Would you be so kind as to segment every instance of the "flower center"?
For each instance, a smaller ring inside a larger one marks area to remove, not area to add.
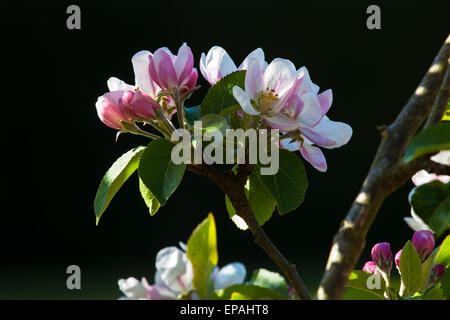
[[[274,103],[276,103],[279,99],[278,95],[275,91],[274,89],[270,89],[268,86],[265,91],[262,91],[258,100],[258,104],[260,112],[263,114],[268,115],[268,116],[273,115],[271,110]]]

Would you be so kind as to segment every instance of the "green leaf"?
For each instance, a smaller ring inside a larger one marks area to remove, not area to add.
[[[226,129],[230,128],[229,127],[226,119],[223,117],[217,114],[208,114],[197,120],[202,122],[202,131],[212,132],[215,131],[220,131],[225,136]]]
[[[230,300],[252,300],[251,298],[242,294],[237,292],[233,292],[230,298]]]
[[[230,127],[235,130],[241,127],[240,125],[240,121],[238,116],[236,111],[236,113],[231,113],[229,116]]]
[[[247,191],[247,197],[249,201],[250,206],[260,225],[262,225],[271,218],[273,211],[275,210],[276,202],[269,191],[262,182],[259,170],[253,170],[249,176],[248,180],[245,187]]]
[[[245,186],[246,195],[253,213],[258,221],[260,225],[262,225],[271,218],[271,217],[276,205],[276,202],[262,182],[260,175],[258,170],[253,170],[249,177]],[[227,211],[231,219],[235,216],[236,212],[230,200],[226,194],[225,198]]]
[[[450,228],[450,184],[445,184],[437,180],[415,187],[411,192],[409,196],[409,201],[416,214],[434,231],[437,237],[438,237]]]
[[[289,293],[288,289],[287,284],[283,276],[278,273],[274,272],[262,268],[254,271],[250,284],[271,289],[277,292],[286,298],[289,298]]]
[[[353,270],[350,275],[348,279],[347,286],[350,287],[366,291],[379,296],[384,299],[385,283],[381,276],[379,276],[379,288],[369,289],[368,282],[369,277],[373,276],[373,274],[363,271],[357,270]],[[369,284],[376,284],[376,282],[369,280]]]
[[[235,113],[239,110],[242,110],[241,106],[239,104],[235,104],[235,105],[230,106],[222,110],[220,113],[221,116],[225,116],[231,113]]]
[[[423,281],[422,266],[420,259],[415,248],[409,240],[403,248],[402,253],[400,259],[399,266],[402,282],[405,288],[405,292],[402,297],[406,297],[412,295],[417,292],[421,290],[422,285]]]
[[[443,296],[441,286],[439,283],[428,290],[424,293],[423,300],[443,300]]]
[[[440,247],[435,260],[435,264],[442,264],[446,267],[450,266],[450,235],[447,235],[445,239],[443,241]]]
[[[306,173],[302,161],[295,154],[284,149],[279,149],[279,171],[274,175],[261,175],[261,180],[277,203],[278,213],[283,214],[292,211],[298,207],[303,202],[308,185]]]
[[[100,218],[112,199],[121,187],[137,168],[138,168],[139,160],[144,150],[144,147],[138,147],[129,151],[116,160],[102,179],[94,201],[94,209],[96,217],[96,223],[98,224]]]
[[[217,297],[220,300],[230,300],[233,294],[236,293],[243,296],[247,297],[252,300],[286,300],[283,296],[277,292],[271,289],[250,284],[238,284],[227,287],[221,290],[216,291]]]
[[[145,185],[156,198],[163,207],[171,195],[176,190],[182,179],[187,165],[183,163],[176,166],[171,159],[171,152],[174,144],[167,140],[161,139],[155,139],[147,146],[142,155],[139,164],[138,172],[140,177]]]
[[[442,121],[450,121],[450,100],[448,100],[446,111],[443,116]]]
[[[441,291],[442,289],[442,294],[445,299],[446,300],[450,300],[450,269],[448,266],[445,270],[443,275],[440,281]]]
[[[200,298],[205,299],[211,298],[213,291],[213,283],[211,279],[211,275],[213,268],[217,265],[218,259],[216,240],[216,227],[213,215],[209,214],[207,218],[194,230],[187,243],[187,258],[191,261],[193,269],[193,286]]]
[[[425,290],[429,275],[433,266],[435,257],[437,253],[437,250],[433,250],[433,251],[428,257],[422,264],[422,284],[420,292],[421,291],[422,292]]]
[[[195,121],[199,120],[202,116],[202,113],[200,109],[200,106],[194,106],[192,107],[188,107],[190,108],[185,107],[185,119],[188,125],[193,126]]]
[[[203,115],[210,114],[220,114],[221,111],[233,105],[238,104],[234,97],[232,93],[233,86],[238,86],[244,89],[245,81],[245,75],[246,71],[242,70],[229,74],[218,81],[210,88],[207,94],[202,102],[200,107]]]
[[[442,122],[435,125],[429,127],[418,133],[408,144],[405,151],[404,160],[405,163],[410,161],[420,156],[442,150],[446,150],[450,149],[450,123]]]
[[[160,207],[160,203],[147,187],[145,185],[139,177],[139,188],[141,195],[144,200],[144,201],[149,209],[150,215],[153,216],[158,211]]]

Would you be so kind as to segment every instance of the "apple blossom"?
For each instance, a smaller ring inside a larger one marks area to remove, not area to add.
[[[236,262],[228,264],[221,268],[215,267],[212,274],[212,279],[214,283],[214,289],[217,290],[222,289],[235,284],[240,284],[244,282],[246,275],[246,268],[242,263]]]
[[[389,274],[391,269],[393,260],[392,253],[390,248],[390,244],[386,242],[381,242],[383,243],[377,243],[377,244],[373,246],[371,253],[372,257],[373,260],[381,271],[387,274]]]
[[[440,280],[445,271],[445,266],[442,264],[438,264],[434,265],[431,271],[430,277],[432,277],[436,282]]]
[[[421,231],[416,231],[413,235],[412,239],[412,243],[416,249],[421,260],[423,260],[431,253],[435,246],[435,241],[434,236],[432,232],[427,230],[419,230]]]
[[[425,170],[421,170],[415,174],[412,178],[413,183],[417,186],[436,180],[438,180],[445,184],[450,183],[450,176],[446,175],[437,175],[433,173],[429,173]],[[430,158],[434,162],[450,166],[450,150],[446,150],[438,153]]]
[[[280,123],[271,123],[270,119],[268,123],[278,128],[283,131],[289,131],[292,120],[297,123],[297,130],[288,133],[287,139],[281,141],[281,147],[285,148],[291,151],[299,150],[301,154],[313,167],[322,172],[327,171],[327,165],[325,157],[318,146],[330,149],[341,147],[347,143],[351,137],[352,133],[352,128],[348,125],[342,122],[331,121],[326,115],[332,104],[332,90],[330,89],[318,94],[319,88],[311,80],[307,69],[304,67],[298,71],[301,76],[301,82],[298,87],[296,92],[280,112],[285,118],[280,117]]]
[[[192,289],[193,270],[192,266],[185,253],[181,250],[175,247],[168,247],[159,251],[156,258],[156,264],[155,285],[149,285],[145,278],[140,282],[133,278],[124,279],[120,279],[118,283],[121,290],[128,298],[133,299],[168,300],[174,300],[181,294],[185,293]]]
[[[150,119],[155,118],[155,111],[160,109],[160,105],[153,99],[149,96],[139,91],[136,92],[132,91],[125,91],[119,102],[119,107],[122,113],[126,116],[133,119]]]
[[[402,252],[402,250],[399,250],[396,254],[394,259],[396,267],[398,268],[396,269],[399,269],[399,265]]]
[[[251,59],[256,59],[260,65],[263,71],[267,66],[267,62],[265,62],[264,52],[260,47],[251,52],[244,60],[238,68],[236,66],[232,59],[224,49],[218,46],[213,46],[208,52],[206,56],[205,53],[202,53],[200,61],[200,70],[204,78],[212,85],[225,76],[233,72],[240,70],[246,70]]]
[[[364,265],[362,269],[362,271],[364,271],[370,273],[375,274],[376,270],[377,270],[377,266],[375,262],[371,261],[367,261]]]
[[[108,126],[112,128],[120,130],[124,128],[120,121],[129,122],[132,120],[130,118],[125,116],[121,111],[119,107],[124,91],[114,91],[105,94],[99,97],[96,103],[96,109],[99,117],[102,122]]]
[[[185,92],[194,89],[196,86],[198,74],[196,68],[192,68],[194,63],[193,56],[191,49],[185,43],[179,48],[177,56],[173,55],[169,49],[165,47],[156,50],[153,55],[149,55],[149,71],[151,79],[163,90],[167,92],[172,92],[178,89],[181,89]]]

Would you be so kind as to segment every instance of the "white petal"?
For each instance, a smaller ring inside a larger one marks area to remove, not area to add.
[[[264,73],[264,86],[274,90],[281,96],[287,91],[296,79],[297,73],[294,64],[290,61],[285,59],[277,58],[272,61],[267,67]]]
[[[431,160],[438,163],[450,166],[450,150],[443,150],[445,151],[441,151],[437,154],[431,157]]]
[[[210,83],[212,85],[220,79],[225,76],[237,70],[236,66],[233,61],[225,50],[218,46],[214,46],[216,47],[211,48],[206,56],[206,60],[204,65],[206,70],[207,75],[207,79]]]
[[[298,95],[301,96],[306,93],[311,92],[315,94],[317,94],[319,87],[313,84],[310,78],[309,72],[308,71],[306,67],[303,67],[298,70],[299,77],[300,75],[302,78],[301,84],[299,86],[297,92]]]
[[[291,140],[292,139],[288,138],[280,141],[281,146],[282,148],[292,152],[299,150],[299,142],[297,141],[291,142]]]
[[[251,59],[245,78],[245,91],[252,99],[256,101],[263,90],[263,76],[260,64],[256,59]]]
[[[153,92],[153,85],[152,87],[149,71],[149,56],[152,54],[146,50],[142,50],[135,54],[132,58],[132,63],[135,76],[135,81],[136,85],[140,88],[140,90],[149,95],[153,97],[155,96],[155,92]]]
[[[181,293],[189,290],[192,280],[192,267],[186,256],[186,254],[176,247],[167,247],[158,252],[156,260],[157,276],[155,279],[158,285],[162,281],[169,288],[175,292]]]
[[[322,146],[328,149],[338,148],[346,144],[350,139],[352,135],[352,129],[349,125],[342,122],[338,122],[332,121],[325,115],[322,119],[315,127],[311,128],[312,131],[318,134],[333,140],[337,143],[332,146]]]
[[[146,289],[145,288],[143,284],[137,279],[133,277],[130,277],[130,278],[118,280],[119,289],[129,298],[132,299],[146,299],[148,298]]]
[[[111,77],[107,80],[107,84],[109,91],[123,91],[134,90],[134,87],[115,77]]]
[[[244,111],[245,112],[251,115],[256,115],[260,114],[260,112],[254,109],[254,108],[251,103],[250,98],[244,90],[237,86],[233,86],[233,95],[234,97],[238,102],[241,106]]]
[[[239,216],[235,214],[231,219],[240,230],[247,230],[248,228],[248,226],[244,220]]]
[[[261,70],[265,69],[265,56],[263,50],[260,48],[258,48],[253,51],[247,56],[239,67],[238,69],[241,70],[247,70],[251,59],[255,59],[259,62],[261,69]]]
[[[318,147],[310,145],[306,143],[303,143],[300,149],[300,152],[304,158],[306,160],[315,168],[319,171],[322,172],[326,172],[327,170],[327,163],[325,157],[322,152]]]
[[[245,280],[246,274],[246,268],[242,263],[236,262],[235,263],[231,263],[227,265],[220,269],[215,278],[214,286],[215,290],[219,290],[230,286],[234,284],[241,284]]]
[[[306,126],[311,127],[317,124],[321,120],[322,116],[322,111],[320,103],[317,97],[314,93],[305,93],[300,98],[303,103],[303,107],[301,112],[299,115],[298,120],[301,124]]]

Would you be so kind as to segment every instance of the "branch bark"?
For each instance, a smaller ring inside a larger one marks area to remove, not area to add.
[[[365,246],[365,240],[367,233],[373,222],[379,209],[387,196],[405,184],[415,172],[430,165],[429,157],[423,157],[407,164],[402,164],[402,158],[407,144],[431,112],[427,125],[435,123],[441,119],[443,112],[442,106],[444,99],[448,100],[449,86],[448,66],[450,54],[450,35],[440,50],[433,63],[416,90],[395,120],[390,126],[380,128],[382,139],[376,155],[368,174],[359,193],[334,238],[324,274],[317,292],[317,299],[340,299],[344,292],[348,277],[356,264]]]
[[[252,165],[239,165],[236,176],[231,172],[227,172],[221,174],[208,165],[202,164],[198,165],[190,165],[186,168],[195,173],[204,175],[217,184],[220,188],[229,198],[235,210],[237,215],[241,217],[246,223],[256,242],[277,265],[289,280],[292,285],[302,300],[310,300],[311,298],[304,284],[297,271],[296,266],[287,260],[273,243],[261,227],[252,211],[245,193],[245,184],[252,169]]]

